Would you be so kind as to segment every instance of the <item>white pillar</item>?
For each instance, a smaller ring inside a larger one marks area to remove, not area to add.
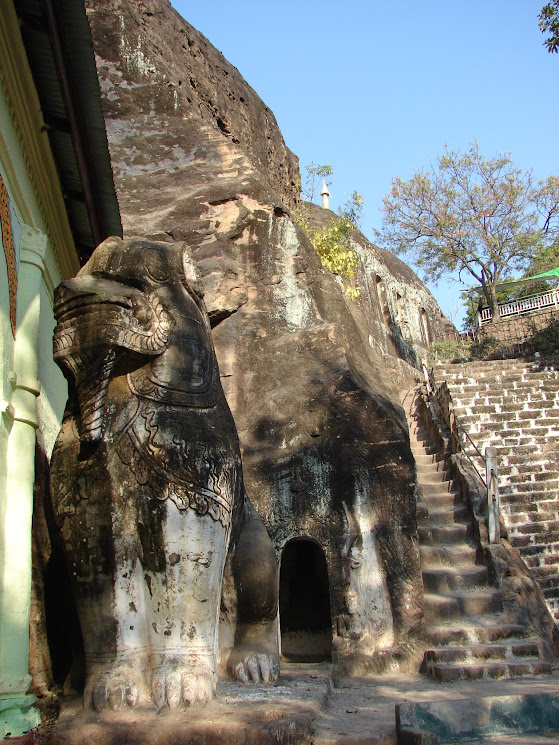
[[[486,467],[487,501],[488,499],[488,524],[489,542],[497,545],[500,541],[500,503],[498,483],[498,472],[497,447],[487,447],[485,451]]]
[[[37,398],[40,393],[39,372],[39,351],[40,290],[47,242],[44,233],[24,225],[21,237],[20,264],[18,280],[16,336],[14,350],[14,368],[10,378],[13,390],[9,410],[13,420],[7,443],[7,471],[5,500],[0,506],[0,541],[3,551],[1,566],[0,589],[0,738],[10,731],[13,738],[38,725],[40,718],[37,711],[31,707],[35,697],[26,694],[31,682],[29,671],[29,626],[31,587],[31,538],[36,430],[39,425],[37,413]]]
[[[323,184],[321,192],[322,200],[322,208],[325,209],[329,209],[329,198],[330,194],[326,185],[326,183],[323,179]]]

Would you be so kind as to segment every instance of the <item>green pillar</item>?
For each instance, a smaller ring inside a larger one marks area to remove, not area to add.
[[[26,693],[32,680],[29,671],[29,627],[31,584],[31,537],[36,429],[39,425],[37,413],[37,398],[40,393],[39,372],[39,341],[40,291],[46,246],[46,235],[25,225],[22,231],[18,280],[16,336],[14,350],[14,368],[10,378],[13,390],[9,410],[14,419],[8,434],[7,451],[6,490],[0,506],[0,542],[3,548],[0,582],[0,738],[10,732],[12,737],[19,736],[40,724],[40,717],[33,705],[35,697]]]

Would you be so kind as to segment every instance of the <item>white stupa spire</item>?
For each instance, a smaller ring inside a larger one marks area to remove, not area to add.
[[[330,194],[326,184],[325,180],[323,180],[323,184],[320,194],[321,192],[322,200],[322,208],[325,209],[329,209],[329,198]]]

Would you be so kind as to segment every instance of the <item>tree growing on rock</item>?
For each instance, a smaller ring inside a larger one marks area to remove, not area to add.
[[[338,215],[342,218],[350,222],[354,227],[359,228],[361,223],[363,207],[364,207],[364,200],[361,194],[354,190],[352,194],[338,210]]]
[[[436,281],[455,272],[467,274],[480,284],[495,321],[499,316],[496,286],[511,271],[524,269],[538,252],[550,244],[557,233],[559,210],[559,179],[553,176],[539,183],[534,180],[531,171],[524,172],[516,167],[508,154],[500,154],[493,158],[486,158],[480,153],[478,144],[474,142],[466,152],[445,150],[429,170],[419,170],[407,181],[399,178],[393,179],[391,192],[383,200],[383,219],[381,231],[376,231],[377,238],[397,254],[407,254],[430,280]]]
[[[332,183],[326,178],[333,174],[333,169],[331,165],[318,165],[312,162],[305,167],[306,172],[305,187],[306,188],[302,189],[303,195],[309,202],[314,202],[315,196],[320,188],[322,179],[324,180],[328,187]]]
[[[324,267],[341,278],[347,297],[351,300],[356,300],[360,294],[360,289],[356,286],[355,272],[358,262],[358,257],[352,245],[352,232],[358,228],[364,203],[363,197],[355,190],[351,196],[339,209],[337,215],[332,217],[327,225],[311,227],[305,218],[298,220],[300,224],[319,256]]]

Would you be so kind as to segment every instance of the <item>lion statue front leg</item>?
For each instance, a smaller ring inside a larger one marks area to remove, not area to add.
[[[244,518],[238,540],[232,547],[233,554],[231,565],[237,596],[237,623],[234,646],[229,656],[228,665],[231,674],[239,681],[268,684],[275,683],[279,675],[279,647],[278,604],[279,582],[277,561],[275,551],[262,521],[250,502],[245,499]]]

